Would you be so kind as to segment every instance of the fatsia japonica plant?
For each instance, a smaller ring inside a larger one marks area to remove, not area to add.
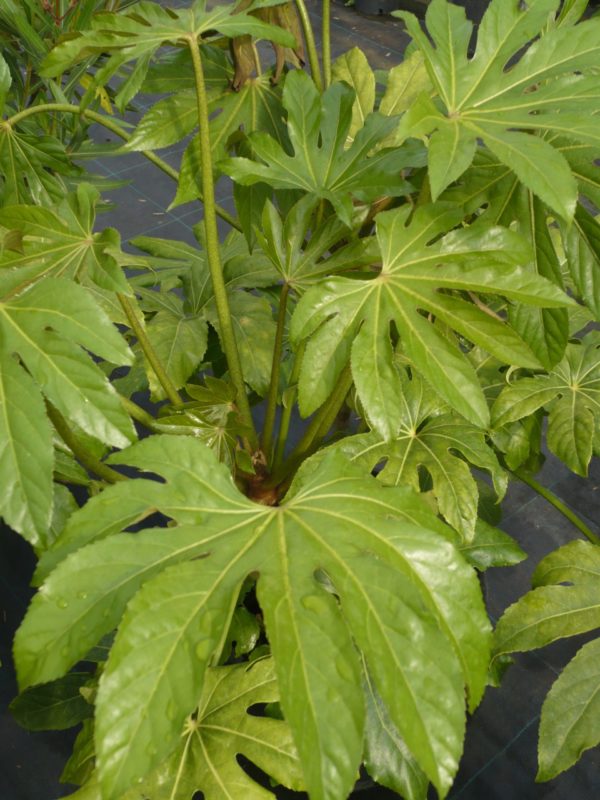
[[[35,594],[14,641],[14,656],[21,693],[11,705],[19,723],[37,730],[83,724],[62,780],[80,785],[73,800],[190,800],[199,790],[207,800],[269,798],[280,784],[317,800],[345,800],[361,769],[408,800],[448,794],[460,762],[466,719],[509,654],[600,626],[598,539],[565,507],[588,541],[575,541],[548,556],[535,571],[535,589],[507,611],[493,637],[476,571],[516,564],[525,553],[494,525],[508,479],[522,479],[561,505],[535,478],[544,444],[572,470],[584,477],[600,440],[600,241],[596,210],[600,202],[600,20],[584,17],[585,2],[492,0],[475,36],[462,8],[432,0],[423,26],[408,12],[401,15],[413,40],[401,64],[377,75],[356,47],[331,63],[328,0],[323,3],[322,54],[318,52],[306,6],[269,0],[218,6],[198,0],[178,8],[143,2],[59,4],[51,46],[19,49],[14,31],[0,64],[2,208],[0,270],[0,513],[36,550]],[[102,227],[100,189],[81,165],[84,156],[115,158],[136,151],[174,179],[171,207],[198,200],[197,245],[142,235],[123,245],[118,230]],[[553,777],[599,741],[597,642],[590,642],[566,668],[547,698],[541,722],[540,778]],[[0,2],[2,29],[39,31],[39,9],[10,17],[11,2]],[[215,202],[215,180],[233,180],[234,213]],[[135,127],[124,119],[139,95],[154,99]],[[154,151],[186,141],[178,171]],[[92,121],[117,135],[119,144],[96,143],[88,137]]]

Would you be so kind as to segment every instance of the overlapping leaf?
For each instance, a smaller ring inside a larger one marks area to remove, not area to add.
[[[535,649],[560,638],[600,628],[600,548],[589,542],[573,541],[546,556],[537,567],[533,576],[534,589],[507,610],[499,622],[496,632],[496,653]],[[596,639],[584,645],[554,683],[544,702],[540,724],[538,780],[549,780],[575,763],[584,751],[600,743],[600,727],[598,723],[600,688],[600,674],[598,667],[600,640]]]
[[[147,333],[168,363],[168,373],[178,386],[182,386],[202,360],[206,349],[207,321],[218,333],[219,323],[205,251],[179,242],[139,236],[132,243],[158,260],[167,260],[169,267],[166,273],[169,280],[176,276],[180,278],[184,291],[183,303],[174,294],[160,296],[153,292],[142,293],[142,303],[145,310],[158,312],[148,325]],[[270,305],[266,299],[240,290],[271,285],[278,281],[277,273],[267,258],[259,251],[250,254],[243,236],[233,231],[222,245],[222,261],[232,320],[239,350],[245,365],[245,377],[249,385],[261,395],[266,394],[270,374],[275,325]],[[145,283],[152,278],[152,261],[151,270],[138,282]],[[151,385],[156,396],[162,396],[159,385]]]
[[[507,479],[492,450],[486,443],[482,432],[460,417],[444,410],[418,378],[411,381],[401,374],[401,393],[399,399],[402,414],[401,431],[388,443],[375,432],[344,438],[337,447],[353,460],[371,470],[385,459],[385,465],[377,477],[386,485],[408,484],[419,492],[421,469],[426,469],[432,481],[433,489],[441,514],[467,541],[473,539],[477,517],[478,489],[469,465],[487,469],[493,478],[499,499],[505,494]]]
[[[427,7],[426,22],[429,39],[414,15],[400,12],[409,32],[424,55],[429,74],[439,96],[440,107],[422,95],[403,120],[403,135],[432,134],[429,143],[430,179],[434,198],[471,164],[478,138],[533,192],[563,218],[571,219],[575,210],[577,186],[567,160],[545,139],[530,132],[557,133],[576,141],[596,146],[600,143],[600,126],[598,118],[593,116],[600,103],[600,92],[594,71],[600,63],[597,44],[600,33],[600,21],[592,19],[575,25],[556,25],[544,30],[549,18],[559,8],[558,0],[534,0],[524,6],[516,0],[492,0],[479,27],[475,54],[469,59],[468,50],[472,29],[463,9],[444,0],[435,0]]]
[[[21,235],[18,251],[6,250],[0,260],[0,285],[3,291],[13,291],[45,276],[69,278],[81,282],[93,281],[102,289],[129,294],[130,290],[121,265],[128,262],[120,247],[120,238],[117,230],[109,229],[94,234],[95,210],[99,197],[97,190],[87,184],[80,184],[75,194],[70,195],[54,208],[19,205],[9,206],[0,210],[0,224],[12,231],[18,231]]]
[[[364,237],[336,247],[334,254],[330,253],[331,249],[350,235],[349,229],[334,215],[323,222],[308,236],[318,198],[308,195],[297,202],[283,219],[270,201],[266,202],[262,216],[262,229],[256,231],[256,238],[266,255],[285,282],[297,290],[301,290],[315,283],[324,276],[351,270],[377,261],[378,251],[374,237]]]
[[[87,55],[108,52],[113,54],[96,75],[96,85],[106,82],[123,64],[133,60],[137,61],[133,82],[140,89],[152,57],[163,44],[177,45],[188,40],[197,40],[213,30],[227,36],[248,35],[263,38],[289,46],[294,46],[294,37],[279,27],[262,22],[248,13],[254,8],[268,3],[255,2],[244,12],[236,12],[233,5],[219,5],[206,9],[206,0],[195,0],[189,8],[166,9],[157,4],[145,0],[131,8],[126,8],[121,12],[97,14],[92,20],[92,29],[59,44],[44,61],[42,75],[56,77]],[[127,92],[128,100],[132,97],[131,92]]]
[[[50,401],[65,417],[84,431],[106,443],[124,447],[134,438],[133,428],[114,390],[82,347],[115,364],[128,363],[130,356],[126,343],[83,288],[62,279],[46,278],[20,294],[0,302],[0,428],[0,472],[4,489],[0,508],[5,521],[37,547],[46,545],[52,512],[52,471],[53,459],[51,426],[47,420],[42,395]],[[18,363],[17,355],[26,369]]]
[[[460,350],[432,321],[432,317],[508,364],[540,365],[527,344],[503,321],[463,298],[458,292],[497,294],[534,306],[548,307],[568,305],[570,301],[556,286],[517,265],[527,263],[531,255],[525,241],[509,230],[476,225],[452,231],[463,215],[453,204],[440,203],[419,208],[411,218],[409,206],[377,215],[377,231],[382,267],[379,275],[371,279],[333,278],[308,291],[297,305],[290,332],[296,341],[309,337],[298,387],[301,413],[311,414],[325,399],[350,356],[357,391],[370,423],[386,441],[398,434],[402,420],[400,379],[395,369],[390,326],[393,322],[404,354],[450,406],[476,425],[485,426],[488,421],[488,407],[474,370]],[[421,312],[429,312],[429,320]]]
[[[335,83],[321,96],[309,76],[299,70],[288,74],[283,92],[283,104],[288,113],[287,125],[293,152],[287,152],[267,134],[257,133],[251,136],[251,144],[258,161],[242,158],[228,159],[220,163],[221,168],[237,182],[247,186],[261,181],[280,189],[297,189],[331,202],[342,222],[348,226],[352,225],[352,195],[364,199],[373,199],[380,195],[399,195],[410,187],[401,175],[401,169],[422,164],[422,151],[417,147],[398,148],[370,154],[376,146],[396,125],[395,119],[376,114],[370,115],[349,148],[344,149],[352,121],[354,90],[342,83]]]
[[[549,448],[572,470],[578,474],[586,476],[592,453],[600,451],[600,336],[595,332],[591,332],[579,343],[568,344],[565,356],[557,366],[548,373],[517,380],[505,387],[493,406],[493,422],[495,426],[501,426],[530,415],[543,406],[549,413],[547,440]]]
[[[2,204],[39,203],[53,203],[64,195],[65,187],[60,176],[76,175],[78,171],[72,164],[66,153],[64,145],[56,138],[16,129],[7,124],[1,124],[0,129],[0,197]]]
[[[115,626],[129,603],[100,685],[97,706],[98,769],[106,798],[116,798],[178,745],[181,727],[200,699],[204,669],[218,655],[243,581],[251,573],[259,574],[257,589],[275,661],[284,714],[293,731],[308,789],[314,797],[333,800],[350,792],[362,752],[364,704],[356,645],[363,650],[374,684],[416,760],[443,795],[449,788],[461,748],[464,719],[463,680],[476,690],[485,676],[488,623],[475,577],[449,542],[434,532],[440,524],[411,493],[384,487],[334,453],[316,466],[306,463],[281,507],[257,506],[238,493],[229,474],[198,441],[153,436],[114,459],[165,476],[167,483],[136,480],[154,490],[154,507],[196,524],[112,536],[75,552],[56,569],[34,600],[16,640],[16,658],[22,686],[62,675],[102,634]],[[99,526],[116,528],[122,517],[122,488],[112,487],[87,503]],[[462,655],[468,652],[483,671],[462,676]],[[339,601],[326,589],[332,583]]]

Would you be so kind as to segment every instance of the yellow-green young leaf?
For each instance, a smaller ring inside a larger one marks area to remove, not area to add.
[[[364,53],[359,48],[355,47],[338,57],[332,64],[332,79],[336,81],[342,81],[354,89],[355,97],[352,113],[352,121],[348,133],[349,140],[353,140],[356,132],[364,126],[367,116],[373,111],[375,99],[375,76]]]
[[[496,657],[506,653],[528,651],[542,647],[558,639],[600,628],[600,592],[597,585],[580,584],[572,586],[543,586],[532,590],[505,611],[496,628],[494,652]]]
[[[434,0],[427,7],[425,32],[415,16],[406,12],[398,12],[423,56],[430,77],[439,97],[442,118],[437,114],[415,116],[413,128],[410,110],[401,124],[403,136],[420,135],[441,129],[448,121],[461,128],[468,139],[478,138],[516,174],[520,181],[564,219],[572,220],[577,200],[577,184],[566,158],[544,135],[554,133],[585,144],[597,144],[600,138],[596,113],[600,107],[600,98],[595,73],[600,63],[597,46],[600,24],[597,19],[574,24],[552,25],[547,23],[558,10],[559,0],[533,0],[525,6],[515,0],[491,0],[479,27],[474,56],[468,56],[473,25],[466,19],[465,10],[444,0]],[[452,152],[450,147],[445,158],[441,146],[433,151],[437,186],[444,187],[438,176],[448,174],[454,179],[470,164],[468,148],[463,148],[459,165],[451,164]]]
[[[118,533],[81,549],[56,568],[35,598],[15,641],[15,654],[22,685],[59,677],[104,634],[115,628],[128,605],[101,681],[97,707],[97,746],[99,770],[105,800],[117,799],[180,744],[181,727],[200,699],[203,671],[220,655],[242,582],[251,574],[258,575],[257,588],[281,692],[281,706],[296,744],[308,793],[321,800],[336,800],[351,791],[363,750],[364,704],[356,645],[360,646],[376,687],[413,756],[443,796],[449,789],[462,747],[464,723],[464,678],[457,652],[470,652],[474,662],[487,661],[489,628],[476,578],[450,542],[437,533],[440,523],[404,491],[383,486],[335,452],[305,464],[279,507],[255,505],[237,491],[229,473],[200,442],[184,438],[154,436],[111,459],[166,477],[166,483],[147,482],[154,490],[154,508],[167,513],[167,507],[188,524],[131,534]],[[107,527],[119,512],[111,487],[92,500],[99,524]]]
[[[534,587],[568,582],[579,585],[588,584],[597,584],[600,574],[600,548],[589,542],[577,540],[565,545],[552,552],[539,563],[532,577],[532,583]]]
[[[351,227],[353,211],[352,195],[368,201],[384,194],[396,196],[405,192],[409,186],[401,175],[402,168],[422,164],[422,149],[418,147],[404,147],[370,153],[395,127],[395,121],[378,114],[369,115],[364,126],[357,132],[350,148],[344,149],[352,122],[355,93],[351,88],[342,83],[334,82],[323,95],[319,94],[311,78],[304,72],[296,70],[287,75],[283,92],[283,104],[288,114],[287,128],[293,151],[292,155],[270,136],[262,132],[253,133],[250,139],[257,161],[246,158],[231,158],[220,162],[220,168],[237,182],[246,185],[264,182],[277,189],[297,189],[331,202],[342,222]]]
[[[539,368],[539,362],[527,345],[510,326],[456,295],[439,291],[443,289],[501,295],[530,305],[555,308],[572,303],[558,287],[518,266],[528,261],[531,255],[526,242],[510,230],[477,225],[453,230],[462,220],[462,211],[452,204],[442,202],[418,208],[413,217],[408,206],[376,215],[381,273],[369,279],[340,277],[327,280],[310,289],[297,303],[290,329],[292,341],[308,340],[300,374],[299,399],[301,412],[307,416],[324,401],[317,384],[331,385],[344,367],[353,341],[351,364],[356,387],[368,421],[386,439],[398,435],[401,417],[396,378],[391,362],[390,324],[399,333],[399,346],[417,370],[452,408],[478,426],[485,427],[489,421],[487,404],[475,371],[456,343],[442,333],[422,312],[426,311],[437,320],[506,363]]]
[[[131,293],[121,265],[122,260],[127,263],[127,256],[121,252],[119,233],[112,228],[94,234],[95,209],[100,197],[98,191],[90,185],[80,183],[75,194],[70,194],[52,209],[28,205],[8,206],[0,210],[0,224],[11,230],[18,231],[23,236],[19,252],[6,250],[0,260],[3,289],[7,280],[13,279],[12,291],[16,291],[45,276],[70,278],[80,282],[90,280],[101,288],[112,292]]]
[[[474,537],[477,518],[478,490],[469,465],[485,469],[491,474],[499,500],[506,492],[507,478],[491,448],[486,444],[482,431],[456,415],[450,413],[431,397],[431,392],[416,375],[409,381],[405,372],[397,372],[398,392],[394,411],[400,415],[400,430],[389,442],[375,432],[343,439],[338,446],[349,458],[371,470],[385,460],[385,465],[378,475],[379,480],[388,485],[407,484],[419,492],[422,469],[426,469],[432,481],[432,490],[439,507],[439,511],[467,543]]]
[[[538,750],[539,768],[536,780],[543,781],[551,779],[577,762],[584,751],[600,743],[600,638],[584,645],[565,668],[553,685],[544,702],[542,709]]]
[[[176,388],[181,388],[201,362],[206,351],[208,330],[207,323],[203,318],[186,315],[183,311],[183,303],[178,314],[167,311],[160,311],[155,315],[147,326],[146,332],[157,354]],[[157,398],[164,398],[164,392],[155,377],[153,370],[147,369],[152,395]]]
[[[462,175],[467,167],[472,163],[477,144],[476,136],[462,126],[455,120],[449,120],[437,128],[431,136],[428,145],[428,154],[429,176],[432,199],[436,200],[443,191],[455,180]]]
[[[55,137],[23,133],[9,125],[3,125],[0,129],[0,197],[2,204],[16,204],[32,202],[36,204],[58,202],[65,194],[65,185],[60,176],[76,176],[79,172],[72,164],[62,143]]]
[[[138,787],[126,794],[123,800],[141,800],[147,796],[155,800],[169,800],[175,796],[187,800],[200,790],[207,800],[273,800],[273,793],[255,782],[239,765],[237,757],[240,753],[267,774],[276,783],[297,791],[304,789],[301,769],[289,726],[282,720],[250,714],[248,709],[256,704],[273,703],[280,699],[272,658],[266,658],[251,663],[207,669],[201,697],[194,715],[186,720],[177,747],[164,764]]]
[[[385,91],[378,110],[387,117],[402,113],[407,110],[421,93],[431,89],[431,83],[424,62],[424,58],[421,52],[416,50],[398,65],[392,68],[389,72]]]
[[[550,450],[577,474],[586,475],[592,454],[595,450],[600,416],[600,402],[598,395],[600,388],[600,337],[597,332],[590,332],[580,343],[568,345],[563,359],[548,374],[518,380],[503,389],[492,408],[492,421],[495,426],[501,426],[530,415],[540,408],[545,407],[549,413],[547,439]]]

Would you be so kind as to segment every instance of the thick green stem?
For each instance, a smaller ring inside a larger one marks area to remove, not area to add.
[[[323,76],[324,88],[327,88],[331,82],[331,45],[330,22],[330,0],[322,0],[322,49],[323,71]]]
[[[5,122],[11,126],[17,125],[20,121],[36,114],[49,112],[70,113],[84,116],[90,121],[101,125],[112,132],[124,141],[129,141],[131,137],[116,123],[101,114],[88,109],[81,109],[78,105],[55,103],[49,103],[30,107],[8,118]],[[179,172],[151,151],[140,151],[143,156],[175,181],[179,181]],[[217,215],[237,230],[241,230],[241,224],[224,209],[219,206],[215,206]],[[200,200],[204,202],[201,195]]]
[[[295,356],[294,362],[290,376],[286,401],[283,405],[273,461],[273,469],[277,470],[281,465],[288,436],[292,413],[295,401],[297,390],[297,385],[306,343],[304,339],[299,346]]]
[[[270,384],[267,399],[267,404],[264,425],[261,440],[261,446],[268,462],[270,462],[273,436],[276,414],[281,366],[281,361],[289,288],[289,284],[283,283],[280,296],[275,340],[273,354]]]
[[[56,408],[46,401],[47,413],[57,432],[62,439],[72,452],[76,459],[88,470],[102,480],[112,484],[121,481],[127,480],[127,477],[118,472],[102,462],[89,452],[85,446],[74,434],[68,423]]]
[[[154,417],[134,402],[125,396],[119,395],[122,405],[131,418],[143,425],[149,430],[154,431],[157,427],[157,422]]]
[[[333,424],[344,402],[353,382],[349,363],[341,374],[333,391],[329,397],[313,417],[299,443],[283,465],[278,473],[274,475],[271,481],[276,484],[294,472],[301,462],[315,451]]]
[[[192,36],[188,40],[193,64],[196,88],[199,129],[200,157],[202,168],[202,182],[204,205],[205,246],[219,324],[220,339],[227,362],[232,383],[236,392],[236,397],[241,419],[251,432],[249,439],[252,447],[256,446],[257,438],[246,391],[242,368],[235,336],[220,256],[220,248],[218,235],[212,166],[212,154],[209,130],[209,111],[202,62],[196,37]]]
[[[583,521],[580,517],[576,514],[566,505],[550,490],[546,488],[525,471],[517,469],[512,472],[517,478],[530,487],[546,500],[564,516],[593,544],[600,545],[600,539]]]
[[[307,49],[309,63],[313,79],[319,91],[323,92],[323,85],[318,55],[311,22],[304,0],[296,0],[296,4],[299,14],[302,26]]]
[[[176,388],[167,373],[163,365],[136,314],[132,303],[125,295],[117,294],[118,299],[127,317],[130,326],[135,335],[142,350],[171,404],[176,406],[181,405],[182,401]]]

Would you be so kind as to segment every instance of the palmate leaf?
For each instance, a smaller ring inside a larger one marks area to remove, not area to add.
[[[80,184],[75,194],[70,194],[53,209],[23,205],[8,206],[0,210],[0,224],[12,231],[17,231],[21,234],[19,251],[6,250],[0,259],[0,285],[5,292],[9,284],[12,291],[22,286],[46,276],[69,278],[81,282],[93,281],[102,289],[130,294],[130,290],[120,262],[127,263],[127,257],[121,252],[119,233],[112,228],[94,234],[95,208],[100,196],[96,189],[86,184]]]
[[[163,355],[171,364],[169,373],[175,382],[182,386],[205,355],[207,322],[219,333],[218,316],[205,251],[179,242],[148,237],[138,237],[131,242],[157,259],[169,259],[168,278],[180,277],[184,292],[183,304],[173,293],[160,298],[154,291],[142,293],[142,303],[145,310],[159,312],[148,325],[147,331]],[[243,235],[233,231],[227,238],[221,248],[224,277],[238,347],[245,366],[245,378],[251,388],[261,395],[266,394],[270,375],[275,326],[271,307],[266,299],[242,290],[276,284],[279,276],[265,255],[256,249],[251,255]],[[151,259],[150,269],[139,282],[146,284],[152,276],[153,263]],[[156,397],[163,395],[159,385],[151,385]]]
[[[204,669],[220,652],[242,583],[250,573],[258,575],[257,591],[275,661],[284,715],[291,727],[310,796],[330,800],[349,794],[362,753],[364,710],[357,645],[363,652],[375,686],[416,761],[443,794],[447,793],[461,752],[464,719],[463,673],[457,652],[471,652],[472,661],[486,665],[489,627],[475,575],[448,541],[436,532],[441,524],[412,493],[382,486],[334,452],[315,466],[307,461],[280,507],[257,506],[238,493],[227,470],[197,441],[154,436],[113,458],[165,476],[167,483],[135,480],[154,492],[154,508],[167,512],[170,504],[179,518],[195,524],[114,536],[80,549],[57,567],[34,600],[14,643],[21,686],[49,680],[64,673],[106,632],[115,627],[131,598],[101,681],[97,705],[98,770],[106,799],[116,798],[178,745],[181,727],[200,699]],[[89,501],[87,508],[106,529],[122,518],[122,489],[113,487]],[[195,488],[193,495],[183,488],[188,480]],[[468,683],[481,681],[483,673],[469,678]],[[327,590],[331,583],[339,600]]]
[[[560,25],[544,30],[549,18],[558,8],[558,0],[534,0],[523,7],[517,0],[491,0],[479,27],[475,55],[467,58],[472,29],[463,9],[442,0],[433,0],[428,7],[426,18],[428,37],[413,14],[398,12],[424,56],[429,73],[439,98],[440,108],[423,95],[401,121],[404,136],[432,134],[429,144],[432,195],[434,199],[469,166],[474,154],[476,140],[481,139],[499,160],[511,168],[522,183],[563,218],[570,220],[575,210],[577,186],[566,159],[543,137],[529,135],[533,131],[556,133],[577,141],[596,146],[600,143],[600,119],[593,116],[600,103],[600,91],[593,71],[600,63],[597,45],[600,28],[600,20],[590,20],[574,25]],[[509,67],[505,67],[516,54],[521,56]]]
[[[0,128],[0,199],[3,205],[26,203],[52,203],[64,196],[65,188],[60,176],[78,175],[79,170],[72,165],[63,145],[57,138],[16,129],[9,125],[2,124]]]
[[[209,125],[213,164],[227,156],[230,137],[241,129],[247,133],[258,130],[265,132],[281,145],[286,141],[279,87],[272,85],[270,75],[266,73],[246,82],[240,90],[235,92],[228,86],[209,105],[209,110],[220,113],[212,115]],[[198,136],[196,136],[187,147],[182,159],[176,196],[171,205],[172,208],[195,199],[202,194],[201,178],[202,166]]]
[[[356,389],[370,424],[387,441],[398,434],[402,420],[400,379],[392,363],[391,322],[396,327],[404,354],[450,406],[476,425],[487,426],[489,414],[481,386],[470,363],[455,345],[420,312],[424,311],[507,364],[540,365],[531,350],[511,327],[459,296],[442,290],[452,290],[498,294],[527,304],[544,307],[563,306],[572,302],[554,284],[519,267],[531,258],[526,242],[510,230],[477,226],[452,230],[462,219],[462,211],[452,204],[440,203],[419,208],[411,219],[409,206],[377,215],[377,232],[382,266],[380,274],[372,279],[332,278],[309,290],[299,302],[291,323],[291,336],[296,342],[309,337],[300,376],[299,401],[302,414],[311,414],[325,399],[350,356]]]
[[[199,39],[210,31],[216,31],[228,37],[248,34],[255,37],[265,38],[288,46],[294,46],[295,40],[291,34],[278,27],[263,22],[248,14],[252,9],[268,3],[255,2],[243,12],[236,12],[234,5],[219,5],[207,10],[205,0],[195,0],[189,8],[166,9],[157,4],[145,0],[130,8],[126,8],[120,13],[98,13],[91,19],[92,29],[64,41],[52,50],[43,63],[41,74],[47,77],[55,77],[66,71],[75,63],[88,55],[108,52],[113,54],[106,65],[101,68],[96,76],[96,85],[106,82],[125,63],[134,59],[145,66],[136,76],[136,83],[141,86],[152,57],[163,44],[180,45],[183,40]]]
[[[62,279],[46,278],[20,294],[0,302],[0,443],[0,469],[3,487],[0,510],[7,523],[40,549],[46,546],[52,511],[52,473],[53,459],[51,427],[47,420],[42,394],[70,421],[103,442],[123,447],[135,438],[133,427],[114,390],[83,348],[115,364],[129,364],[130,356],[126,343],[83,288]],[[19,356],[26,370],[14,357]]]
[[[235,757],[240,753],[248,758],[279,784],[298,790],[303,788],[300,766],[288,725],[282,720],[252,715],[247,710],[256,704],[273,703],[280,699],[272,659],[266,658],[247,664],[210,668],[206,671],[202,695],[196,711],[186,719],[177,747],[165,762],[140,784],[123,796],[121,800],[190,800],[200,789],[207,800],[272,800],[274,794],[256,783],[241,767]],[[102,799],[97,774],[81,790],[70,796],[71,800]]]
[[[537,566],[532,581],[535,588],[507,610],[499,622],[496,632],[496,653],[534,649],[562,637],[574,635],[600,627],[600,549],[590,542],[573,541],[546,556]],[[540,727],[538,780],[549,780],[575,763],[584,751],[600,743],[599,707],[600,699],[600,673],[599,668],[600,638],[584,645],[554,683],[543,704]]]
[[[365,266],[377,261],[378,251],[374,237],[363,237],[335,247],[335,252],[331,255],[332,248],[350,236],[350,230],[334,215],[327,218],[308,236],[318,199],[308,194],[291,207],[284,220],[269,200],[263,208],[261,229],[255,231],[257,241],[283,280],[297,291],[307,288],[325,276]]]
[[[494,404],[492,411],[493,424],[498,427],[531,415],[538,409],[544,407],[549,413],[547,440],[550,450],[577,474],[586,476],[592,453],[600,451],[600,335],[596,332],[591,332],[579,343],[568,344],[565,356],[558,365],[547,374],[517,380],[504,388]]]
[[[460,417],[441,408],[422,381],[415,377],[410,381],[401,373],[401,391],[399,402],[402,414],[402,421],[399,433],[388,443],[375,432],[344,438],[336,447],[352,460],[370,470],[385,460],[385,465],[377,477],[386,485],[411,485],[416,491],[420,491],[420,470],[425,467],[432,481],[432,490],[442,515],[467,542],[474,537],[477,517],[478,489],[469,465],[486,469],[492,477],[500,500],[506,491],[507,479],[493,451],[486,443],[482,432]]]
[[[288,113],[288,128],[293,154],[287,152],[267,134],[258,132],[249,137],[254,153],[263,163],[245,158],[226,159],[219,164],[220,168],[242,186],[263,181],[277,189],[298,189],[331,202],[342,222],[350,227],[352,223],[352,195],[364,199],[373,199],[380,195],[399,195],[411,188],[401,176],[401,169],[422,164],[422,151],[417,146],[384,150],[368,156],[378,143],[396,126],[396,120],[376,114],[370,115],[346,151],[345,144],[352,121],[354,90],[342,83],[335,83],[321,96],[309,76],[299,70],[288,73],[283,92],[283,105]]]

